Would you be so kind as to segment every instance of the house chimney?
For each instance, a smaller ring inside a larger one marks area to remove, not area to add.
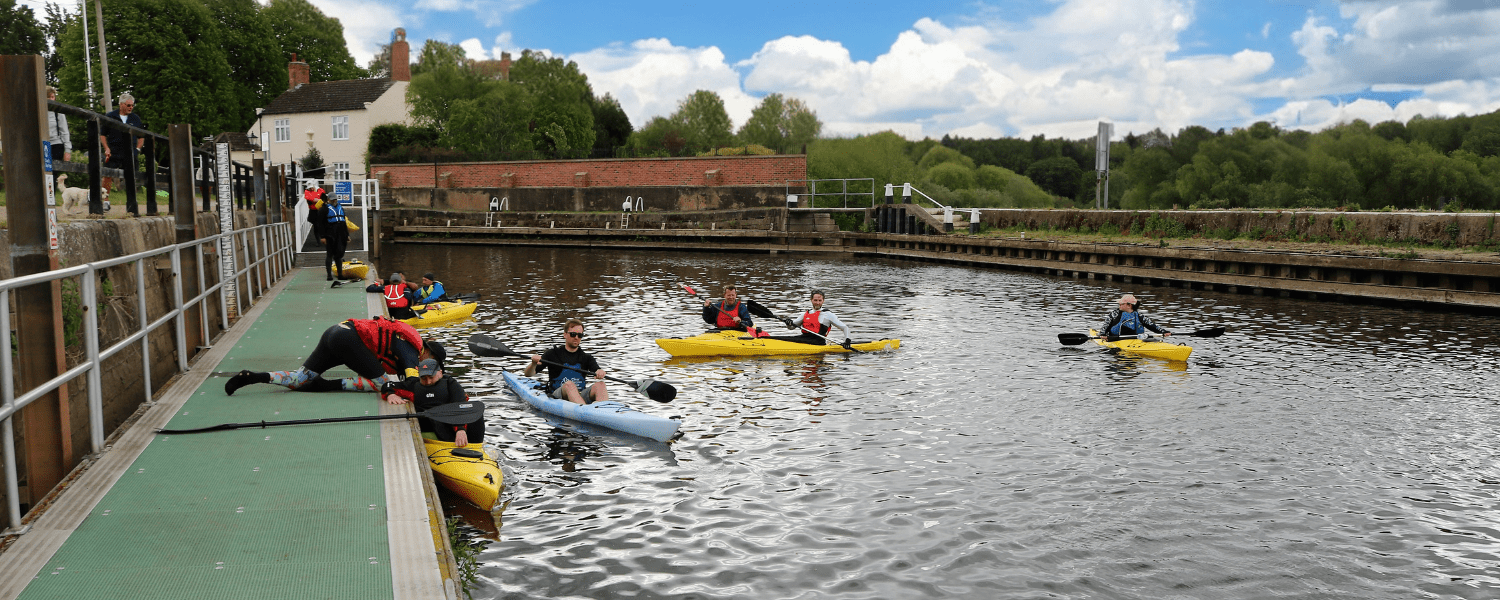
[[[502,52],[500,62],[500,78],[504,80],[509,80],[509,73],[512,62],[510,53],[506,52]]]
[[[409,57],[409,46],[405,38],[405,32],[403,28],[396,28],[395,37],[390,46],[390,78],[395,81],[410,81],[411,77]]]
[[[310,83],[310,69],[308,63],[297,60],[297,55],[293,52],[292,59],[288,66],[289,80],[289,85],[288,90],[294,89],[300,85]]]

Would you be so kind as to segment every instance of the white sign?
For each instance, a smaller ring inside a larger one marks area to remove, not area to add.
[[[215,162],[218,178],[217,205],[221,233],[228,233],[234,230],[234,203],[232,195],[232,167],[228,142],[215,143]],[[235,279],[236,262],[234,255],[234,245],[232,236],[227,236],[220,239],[220,268],[229,314],[234,314],[238,296],[236,292]]]
[[[57,208],[48,208],[47,213],[49,232],[49,248],[52,250],[58,250],[60,246],[59,241],[59,233],[56,212]]]
[[[1109,150],[1113,129],[1112,123],[1099,122],[1098,127],[1098,132],[1096,140],[1096,171],[1109,171]]]

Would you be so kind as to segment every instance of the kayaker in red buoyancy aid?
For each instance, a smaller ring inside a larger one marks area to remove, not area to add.
[[[417,318],[418,314],[411,307],[419,302],[409,283],[404,280],[404,276],[400,273],[396,273],[384,282],[377,281],[366,287],[367,293],[382,293],[390,317],[397,320]]]
[[[225,384],[225,393],[231,395],[240,388],[253,383],[270,383],[301,391],[379,391],[382,384],[417,376],[416,367],[422,359],[433,358],[441,363],[447,357],[444,348],[435,341],[424,342],[414,327],[407,324],[381,317],[372,319],[349,319],[326,330],[315,349],[299,369],[292,371],[262,372],[241,371]],[[359,376],[334,380],[322,379],[319,374],[341,365],[350,367]]]
[[[823,309],[824,301],[824,292],[815,289],[810,295],[812,309],[804,312],[799,319],[785,318],[783,321],[789,329],[800,329],[800,335],[792,337],[777,337],[773,339],[803,343],[823,345],[829,342],[838,343],[828,336],[833,327],[838,327],[843,334],[843,345],[851,345],[851,336],[850,329],[831,311]]]
[[[1118,300],[1118,308],[1111,311],[1108,318],[1104,324],[1096,330],[1102,335],[1117,336],[1126,336],[1137,335],[1148,330],[1168,337],[1173,333],[1160,327],[1149,318],[1137,312],[1138,301],[1132,294],[1126,294]]]
[[[748,331],[753,328],[753,321],[746,305],[737,299],[737,289],[734,284],[724,286],[724,299],[713,303],[705,298],[702,316],[705,322],[718,328]]]

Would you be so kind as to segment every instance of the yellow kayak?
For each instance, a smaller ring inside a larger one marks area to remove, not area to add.
[[[1191,346],[1155,341],[1146,341],[1134,339],[1127,339],[1111,342],[1101,338],[1093,340],[1096,344],[1135,354],[1173,361],[1186,361],[1193,350]],[[1100,335],[1093,329],[1088,331],[1091,337]]]
[[[832,353],[849,353],[847,349],[837,345],[827,344],[807,344],[767,338],[751,338],[746,332],[734,331],[714,331],[686,338],[667,338],[655,340],[658,345],[674,357],[697,356],[749,356],[798,355]],[[865,352],[900,348],[900,339],[887,339],[851,344],[854,349]]]
[[[468,318],[476,311],[477,303],[460,301],[450,302],[440,302],[414,306],[413,309],[419,313],[417,318],[405,319],[401,321],[420,328],[451,324]]]
[[[345,279],[363,279],[368,275],[369,265],[356,259],[355,260],[345,261],[342,264],[342,273]]]
[[[503,485],[503,480],[496,453],[478,444],[471,443],[464,448],[455,448],[452,443],[424,438],[425,447],[435,478],[441,485],[479,507],[488,510],[494,510]],[[472,456],[480,452],[483,456]]]

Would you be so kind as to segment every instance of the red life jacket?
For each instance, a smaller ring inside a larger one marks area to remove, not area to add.
[[[384,295],[386,306],[390,308],[406,308],[409,304],[409,300],[404,293],[405,284],[399,284],[387,285],[384,289]]]
[[[308,204],[309,210],[316,210],[316,204],[321,199],[325,192],[320,188],[314,188],[304,191],[304,198]]]
[[[398,339],[405,339],[415,347],[420,354],[423,347],[423,341],[414,327],[405,323],[384,318],[373,319],[351,319],[347,321],[354,329],[366,346],[381,362],[387,373],[399,374],[400,365],[396,362],[398,357],[393,346]]]
[[[801,326],[804,330],[822,335],[826,335],[829,329],[828,326],[825,326],[820,323],[820,317],[821,311],[808,311],[804,314]]]
[[[722,328],[737,328],[742,326],[734,321],[734,317],[738,315],[740,303],[736,301],[733,307],[729,307],[727,302],[721,303],[716,320],[716,326]]]

